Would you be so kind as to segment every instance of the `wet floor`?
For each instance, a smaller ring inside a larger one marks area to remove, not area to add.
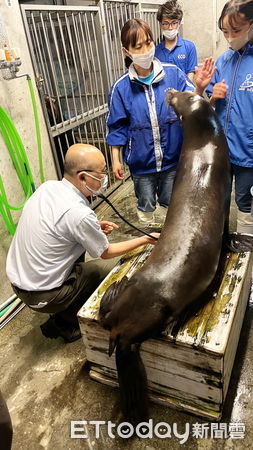
[[[64,344],[61,338],[54,340],[44,338],[40,331],[39,325],[45,321],[46,316],[31,311],[27,307],[1,331],[0,368],[1,389],[9,406],[14,428],[13,450],[35,450],[46,449],[50,450],[103,449],[177,449],[181,448],[194,449],[251,449],[253,440],[253,427],[252,423],[253,405],[252,385],[253,381],[253,302],[250,302],[246,312],[222,419],[219,425],[207,421],[195,416],[166,407],[153,404],[149,410],[153,423],[149,433],[154,436],[147,439],[135,438],[127,441],[117,436],[113,438],[115,428],[108,429],[108,424],[96,425],[99,438],[96,438],[95,427],[90,421],[113,421],[117,416],[118,391],[90,380],[85,362],[85,348],[81,340],[71,344]],[[135,199],[132,191],[125,188],[116,203],[121,213],[136,224]],[[121,227],[110,240],[118,241],[138,234],[120,220],[113,211],[107,210],[106,219],[115,221]],[[72,434],[77,437],[71,438],[71,421],[81,421],[80,425],[72,423]],[[166,423],[155,428],[158,422]],[[100,218],[103,219],[104,211]],[[224,439],[226,432],[228,437]]]

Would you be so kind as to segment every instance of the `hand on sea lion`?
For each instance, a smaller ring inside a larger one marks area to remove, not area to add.
[[[147,236],[144,237],[147,239],[147,244],[150,244],[155,245],[157,243],[157,239],[160,237],[160,233],[159,233],[154,232],[149,234],[152,236],[154,236],[155,239],[150,238]]]

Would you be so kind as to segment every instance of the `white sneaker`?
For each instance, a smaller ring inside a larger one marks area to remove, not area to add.
[[[237,215],[237,233],[244,234],[253,235],[253,218],[250,213],[245,213],[238,210]]]
[[[167,212],[167,208],[164,207],[159,204],[158,204],[156,208],[155,213],[156,221],[161,223],[165,223],[164,222],[166,218]]]
[[[154,220],[154,213],[152,212],[146,212],[142,211],[137,208],[136,212],[137,210],[138,221],[143,224],[148,224],[153,222]]]

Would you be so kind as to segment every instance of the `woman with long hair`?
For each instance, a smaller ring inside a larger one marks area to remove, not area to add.
[[[252,2],[232,0],[225,4],[218,22],[219,27],[228,43],[229,49],[219,57],[216,63],[217,69],[210,85],[207,90],[215,109],[226,136],[230,152],[231,170],[231,187],[233,176],[235,180],[235,200],[238,208],[237,221],[237,231],[240,233],[253,234],[253,218],[251,214],[251,194],[250,190],[253,183],[253,128],[252,124],[253,108],[253,21]]]
[[[210,82],[215,69],[213,59],[208,57],[201,70],[196,71],[196,88],[178,67],[170,64],[162,63],[154,57],[155,48],[153,36],[149,25],[141,19],[130,19],[124,25],[121,32],[122,49],[128,70],[114,83],[109,94],[108,104],[109,108],[107,120],[108,131],[106,143],[112,147],[113,161],[113,171],[117,179],[124,179],[124,174],[120,154],[122,147],[124,162],[129,166],[137,199],[137,213],[139,221],[146,224],[154,222],[154,213],[156,209],[162,221],[165,217],[171,194],[182,143],[182,132],[180,120],[176,115],[172,107],[168,106],[166,99],[166,93],[172,88],[181,91],[189,90],[201,95],[206,87]]]

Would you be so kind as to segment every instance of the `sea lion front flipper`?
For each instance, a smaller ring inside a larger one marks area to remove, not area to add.
[[[246,235],[237,233],[233,233],[229,235],[228,248],[231,251],[235,253],[248,252],[252,252],[253,250],[253,235]]]
[[[120,294],[125,288],[129,280],[125,275],[120,281],[117,281],[111,284],[106,291],[103,296],[101,302],[99,312],[99,320],[101,324],[104,328],[108,328],[106,326],[106,320]]]

